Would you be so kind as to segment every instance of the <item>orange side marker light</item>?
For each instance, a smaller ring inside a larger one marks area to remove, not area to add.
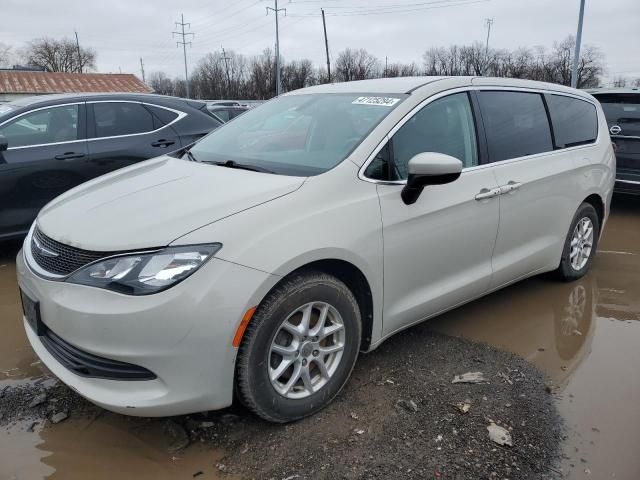
[[[254,306],[248,309],[244,315],[238,327],[232,342],[233,347],[238,348],[240,344],[243,337],[245,331],[251,319],[255,312],[257,307]]]

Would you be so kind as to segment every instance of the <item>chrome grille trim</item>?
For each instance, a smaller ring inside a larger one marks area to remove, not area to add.
[[[98,260],[115,255],[122,252],[107,252],[91,251],[69,246],[55,240],[47,236],[36,226],[33,231],[28,246],[31,259],[38,267],[51,276],[59,278],[66,276],[83,267]]]

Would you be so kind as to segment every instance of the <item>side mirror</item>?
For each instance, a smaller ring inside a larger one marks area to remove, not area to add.
[[[5,151],[8,149],[8,140],[2,135],[0,135],[0,152]]]
[[[406,186],[403,189],[401,195],[404,202],[407,205],[415,203],[425,186],[446,184],[455,181],[461,174],[463,166],[461,161],[451,156],[444,154],[432,152],[420,153],[411,158],[408,164],[408,177]]]

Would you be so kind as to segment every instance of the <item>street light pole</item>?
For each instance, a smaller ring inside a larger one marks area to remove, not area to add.
[[[578,68],[582,35],[583,23],[585,0],[581,0],[579,13],[578,26],[577,31],[573,65],[571,79],[571,87],[577,88],[578,80]]]

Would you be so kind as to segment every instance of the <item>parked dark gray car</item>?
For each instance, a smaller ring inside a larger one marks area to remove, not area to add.
[[[24,236],[41,208],[52,199],[69,189],[90,179],[120,168],[179,149],[194,142],[222,124],[207,109],[206,103],[165,96],[145,94],[73,94],[37,96],[0,105],[0,240]]]

